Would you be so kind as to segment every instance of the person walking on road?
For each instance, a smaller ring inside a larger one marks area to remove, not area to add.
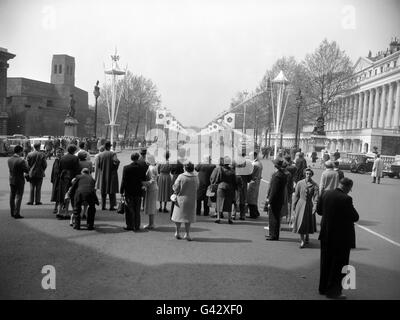
[[[141,201],[142,193],[145,188],[143,184],[146,180],[146,169],[139,160],[140,154],[136,152],[131,155],[132,163],[123,167],[123,171],[121,184],[120,189],[120,194],[125,198],[126,204],[125,218],[126,222],[126,226],[124,229],[128,231],[141,231],[140,226],[141,222],[140,217],[140,213]]]
[[[199,185],[198,178],[194,171],[194,166],[191,162],[187,162],[184,167],[184,173],[180,174],[173,185],[173,189],[177,199],[172,214],[171,220],[175,223],[176,227],[175,238],[178,239],[182,239],[180,232],[181,223],[184,223],[185,227],[185,234],[183,238],[187,240],[187,241],[191,241],[192,239],[190,235],[190,228],[192,223],[196,222],[196,202],[197,190]]]
[[[259,160],[257,151],[250,153],[250,157],[253,161],[253,171],[250,180],[248,184],[247,195],[247,201],[249,209],[249,218],[255,219],[260,216],[258,209],[258,202],[259,190],[262,177],[263,165]]]
[[[339,166],[340,164],[338,160],[335,160],[334,163],[334,172],[335,170],[338,174],[339,182],[343,177],[344,179],[344,174],[342,170],[340,170]]]
[[[10,205],[11,217],[17,219],[24,218],[20,214],[20,209],[22,201],[24,190],[25,181],[24,174],[28,174],[29,168],[27,162],[22,158],[24,150],[22,146],[18,145],[14,147],[14,152],[13,156],[8,159],[9,174],[10,194]]]
[[[210,178],[213,171],[216,165],[211,164],[211,160],[210,156],[206,155],[203,160],[203,163],[198,164],[195,169],[198,173],[199,186],[197,192],[197,196],[196,215],[201,215],[201,208],[203,203],[203,212],[204,216],[209,216],[208,196],[206,196],[207,190],[210,184]]]
[[[157,210],[158,185],[157,183],[158,177],[158,171],[156,165],[155,156],[148,154],[147,157],[147,162],[149,166],[146,172],[146,182],[144,183],[146,190],[144,200],[145,201],[144,208],[144,212],[149,218],[149,223],[143,228],[150,230],[155,229],[154,216]]]
[[[304,248],[309,242],[309,234],[312,234],[317,231],[316,226],[316,217],[315,215],[317,206],[318,196],[318,191],[319,191],[317,183],[312,180],[314,173],[311,169],[307,168],[305,172],[306,178],[302,180],[296,185],[293,206],[294,217],[293,226],[293,232],[300,234],[300,248]]]
[[[321,194],[325,191],[329,190],[333,190],[337,188],[339,184],[339,173],[333,169],[334,165],[332,161],[328,160],[325,164],[326,169],[323,171],[321,176],[319,188],[319,194]]]
[[[268,208],[269,224],[269,235],[265,240],[278,241],[279,239],[281,211],[284,202],[284,193],[286,186],[286,176],[282,169],[283,161],[279,159],[273,160],[273,162],[276,169],[271,178],[268,192],[266,202],[266,207]]]
[[[378,153],[374,162],[372,170],[371,175],[373,178],[373,179],[372,183],[376,183],[380,184],[380,179],[381,179],[384,168],[384,163],[380,156],[380,154]]]
[[[106,210],[106,199],[108,194],[110,202],[109,211],[115,211],[116,201],[116,193],[118,193],[118,172],[117,172],[120,162],[115,152],[111,151],[111,144],[108,140],[105,144],[105,151],[99,154],[98,159],[98,166],[95,170],[100,170],[98,178],[99,178],[99,183],[98,185],[101,193],[102,203],[102,210]]]
[[[319,237],[321,244],[321,253],[320,272],[319,293],[325,295],[329,298],[338,299],[345,299],[346,297],[342,295],[342,279],[345,275],[342,271],[343,267],[349,264],[350,249],[355,248],[355,234],[354,223],[359,220],[359,215],[353,205],[353,199],[347,194],[352,191],[353,181],[346,177],[341,180],[338,188],[324,192],[319,199],[317,206],[317,213],[322,216],[321,223],[321,229]]]
[[[28,165],[30,169],[29,171],[30,183],[30,201],[26,204],[31,205],[35,204],[38,205],[42,205],[41,198],[41,190],[43,179],[45,176],[45,170],[47,167],[46,155],[40,151],[40,146],[41,146],[40,142],[33,145],[35,150],[28,154],[27,159]]]

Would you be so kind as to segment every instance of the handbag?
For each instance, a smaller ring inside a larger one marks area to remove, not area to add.
[[[125,214],[125,200],[124,196],[122,196],[118,205],[117,208],[116,212],[119,214]]]
[[[207,189],[206,194],[207,197],[214,197],[217,191],[218,185],[216,184],[210,184]]]

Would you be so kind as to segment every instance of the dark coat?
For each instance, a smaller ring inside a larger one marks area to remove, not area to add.
[[[213,171],[216,166],[212,164],[198,164],[195,168],[195,169],[198,173],[199,186],[197,190],[197,200],[202,200],[206,199],[206,193],[207,189],[210,184],[210,178]]]
[[[44,153],[34,150],[36,151],[31,152],[27,155],[27,159],[28,165],[30,170],[29,175],[31,178],[41,178],[45,177],[45,170],[47,167],[46,156]]]
[[[98,183],[98,187],[100,190],[101,194],[113,194],[118,193],[118,174],[117,172],[120,162],[117,157],[117,156],[113,151],[106,150],[99,154],[98,157],[97,166],[96,170],[99,170]]]
[[[272,210],[275,212],[280,212],[281,209],[283,205],[285,197],[284,198],[285,193],[286,183],[286,176],[284,172],[280,169],[272,175],[268,192],[267,197],[271,206]]]
[[[8,159],[9,175],[9,184],[12,185],[20,187],[24,186],[25,182],[24,177],[24,173],[28,173],[29,171],[28,165],[26,161],[22,158],[15,154],[13,156]]]
[[[61,174],[60,165],[60,160],[59,158],[55,158],[52,169],[51,173],[51,177],[50,180],[52,184],[52,188],[51,201],[56,202],[60,201],[59,200],[58,198],[60,179],[60,172]]]
[[[297,158],[295,162],[296,169],[296,173],[293,178],[294,182],[298,183],[297,182],[304,179],[305,178],[305,174],[304,171],[307,167],[307,163],[305,159],[303,158]]]
[[[74,205],[80,205],[84,202],[87,202],[89,206],[94,206],[96,203],[98,206],[99,202],[95,190],[95,180],[88,174],[79,174],[74,180],[71,187],[71,198],[74,194]]]
[[[60,176],[58,198],[58,202],[64,203],[65,195],[71,185],[72,180],[75,176],[79,174],[79,160],[77,156],[68,153],[60,158]]]
[[[123,171],[122,180],[120,189],[120,193],[129,196],[142,196],[142,182],[146,181],[146,173],[147,171],[143,164],[138,161],[135,161],[130,164],[126,166],[124,166]]]
[[[322,216],[321,223],[321,229],[319,237],[319,240],[324,241],[328,247],[339,248],[355,248],[355,235],[354,222],[359,221],[359,216],[353,205],[352,198],[337,187],[335,190],[329,190],[324,192],[319,199],[317,206],[317,213]]]

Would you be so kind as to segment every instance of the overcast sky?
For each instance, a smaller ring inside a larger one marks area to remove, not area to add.
[[[128,69],[134,73],[151,79],[158,87],[162,100],[162,105],[170,109],[185,126],[192,125],[203,126],[221,111],[228,108],[232,97],[239,91],[246,90],[250,92],[256,88],[268,68],[280,57],[293,55],[299,60],[315,49],[324,38],[337,41],[340,47],[347,52],[354,63],[361,56],[366,56],[370,49],[373,53],[387,48],[392,36],[400,37],[400,0],[350,0],[318,1],[216,0],[212,1],[168,0],[125,1],[121,0],[87,0],[83,1],[59,0],[0,0],[0,46],[17,55],[9,63],[8,76],[29,78],[49,82],[52,54],[67,54],[75,57],[76,68],[75,81],[76,86],[89,92],[89,104],[95,103],[92,92],[96,81],[104,82],[103,63],[110,66],[110,56],[117,46],[121,68],[128,64]]]

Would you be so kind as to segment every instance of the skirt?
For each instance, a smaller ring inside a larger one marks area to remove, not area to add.
[[[161,202],[167,202],[171,201],[170,198],[173,192],[172,191],[172,184],[171,175],[168,173],[161,173],[158,178],[158,201]]]

